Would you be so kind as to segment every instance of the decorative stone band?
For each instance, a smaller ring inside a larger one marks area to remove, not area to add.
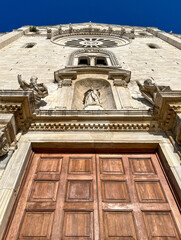
[[[0,112],[5,113],[13,113],[17,111],[20,111],[21,109],[21,104],[0,104]]]
[[[148,131],[151,127],[151,123],[63,123],[57,122],[51,123],[47,122],[45,123],[31,123],[29,130],[32,131],[88,131],[86,130],[91,131],[122,131],[120,130],[127,131],[133,131],[131,130],[138,131]],[[153,124],[152,123],[152,128],[157,126]]]
[[[113,84],[116,86],[122,86],[127,87],[127,86],[130,81],[131,76],[131,72],[120,68],[115,69],[114,67],[101,67],[97,68],[94,66],[88,66],[84,67],[68,67],[54,72],[55,82],[57,82],[59,87],[66,86],[71,86],[72,82],[72,80],[76,80],[81,73],[86,72],[97,74],[101,74],[103,73],[108,75],[108,79],[111,80],[113,80]]]
[[[50,38],[50,33],[52,38],[53,37],[60,35],[61,36],[81,35],[108,35],[120,37],[121,36],[126,36],[132,39],[135,37],[134,32],[135,31],[129,31],[129,32],[124,29],[126,28],[122,28],[119,30],[114,30],[109,28],[107,29],[103,29],[92,27],[82,28],[76,29],[72,27],[68,27],[70,28],[66,30],[58,29],[57,31],[51,32],[51,29],[47,29],[47,38]]]

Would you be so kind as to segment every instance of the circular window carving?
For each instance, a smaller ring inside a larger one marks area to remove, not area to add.
[[[54,39],[53,42],[57,44],[70,47],[85,48],[106,48],[117,47],[128,44],[129,42],[129,40],[124,38],[108,37],[104,37],[90,36],[92,37],[86,36],[81,36],[77,37],[73,36],[68,36],[70,37],[59,37]]]

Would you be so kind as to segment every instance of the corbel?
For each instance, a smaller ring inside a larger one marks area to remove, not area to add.
[[[77,71],[72,71],[60,70],[54,73],[56,83],[57,81],[58,83],[58,87],[60,87],[60,88],[65,86],[69,86],[68,87],[72,85],[72,80],[75,80],[77,77]]]
[[[129,71],[124,70],[120,70],[118,71],[110,71],[108,76],[108,80],[109,79],[113,80],[113,85],[116,86],[127,87],[128,84],[130,80],[131,76],[131,72]]]

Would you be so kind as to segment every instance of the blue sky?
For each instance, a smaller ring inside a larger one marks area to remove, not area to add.
[[[181,33],[181,0],[51,0],[28,0],[30,1],[22,0],[0,0],[0,32],[7,32],[25,25],[34,25],[38,26],[45,25],[51,25],[71,23],[86,22],[90,21],[95,22],[102,23],[137,26],[153,26],[168,32],[172,30],[175,33]]]

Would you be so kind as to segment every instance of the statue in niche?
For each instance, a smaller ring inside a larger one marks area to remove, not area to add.
[[[84,106],[93,105],[100,105],[100,93],[99,89],[96,89],[92,88],[88,90],[84,93],[84,97],[83,102]]]
[[[171,91],[170,87],[168,86],[159,86],[154,83],[153,84],[151,79],[146,79],[148,80],[145,80],[143,86],[138,80],[137,83],[138,86],[140,91],[146,100],[150,102],[153,106],[154,105],[156,96],[158,92],[162,92]]]
[[[42,98],[45,98],[48,94],[48,90],[44,84],[43,83],[39,83],[39,85],[37,82],[38,78],[36,77],[32,77],[31,76],[30,81],[29,85],[26,81],[22,80],[22,76],[18,74],[18,76],[17,76],[19,84],[21,89],[26,91],[31,90],[34,92],[35,100],[35,105],[39,105],[39,102],[40,104]]]

